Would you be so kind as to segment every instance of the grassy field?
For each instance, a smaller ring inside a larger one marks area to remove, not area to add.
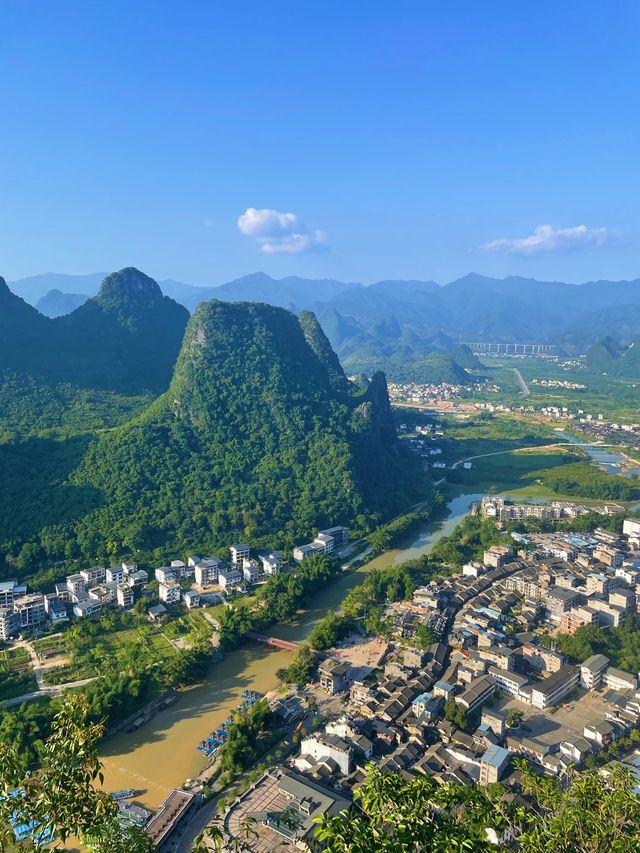
[[[28,652],[24,648],[0,651],[0,701],[13,698],[37,690],[37,685],[33,674]]]
[[[502,455],[490,456],[474,460],[471,469],[460,468],[447,473],[447,479],[453,486],[458,486],[464,491],[473,492],[477,491],[507,493],[522,497],[559,498],[550,489],[545,487],[538,477],[532,477],[532,472],[555,468],[575,461],[575,456],[562,450],[556,450],[551,452],[539,451],[531,451],[507,452]]]
[[[451,417],[443,416],[437,419],[445,425],[445,439],[442,443],[446,456],[447,462],[451,464],[463,459],[484,454],[506,452],[521,448],[547,445],[558,441],[557,435],[547,426],[507,417],[478,417],[461,420]]]

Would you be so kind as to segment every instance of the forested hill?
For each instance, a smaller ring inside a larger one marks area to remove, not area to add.
[[[624,347],[609,337],[592,345],[587,352],[587,366],[592,370],[612,377],[617,376],[632,379],[640,378],[640,338],[637,337]]]
[[[67,480],[64,522],[53,514],[30,536],[31,546],[54,558],[57,541],[68,554],[71,540],[78,556],[108,558],[135,548],[148,553],[182,553],[193,548],[208,550],[228,544],[234,537],[286,546],[324,525],[354,522],[362,527],[369,521],[391,516],[425,494],[425,482],[413,457],[405,456],[396,442],[384,375],[376,374],[368,385],[355,386],[346,379],[314,315],[299,318],[286,310],[262,304],[212,302],[200,305],[189,322],[169,389],[135,420],[95,439]]]

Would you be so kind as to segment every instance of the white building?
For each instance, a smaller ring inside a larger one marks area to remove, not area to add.
[[[101,602],[95,599],[87,598],[88,599],[76,603],[73,607],[73,613],[77,618],[94,617],[100,614],[102,606]]]
[[[77,596],[82,593],[86,593],[87,589],[87,583],[85,577],[81,574],[74,574],[66,577],[66,583],[67,589],[72,596]]]
[[[346,776],[350,772],[352,759],[352,748],[337,734],[316,734],[316,735],[303,739],[300,746],[300,757],[310,756],[316,762],[321,762],[329,760],[335,762],[341,774]]]
[[[94,566],[90,568],[82,570],[80,573],[85,580],[87,588],[103,583],[106,579],[106,569],[101,566]]]
[[[609,667],[604,676],[604,681],[606,686],[611,689],[618,690],[636,689],[637,685],[637,680],[636,676],[617,668]]]
[[[273,575],[277,574],[282,570],[283,562],[282,553],[275,551],[263,555],[259,555],[259,558],[262,563],[264,575]]]
[[[605,656],[601,654],[594,654],[584,661],[580,667],[580,682],[582,687],[589,690],[596,689],[601,685],[604,675],[609,663],[609,659]]]
[[[218,583],[218,579],[219,571],[222,566],[222,561],[215,558],[205,558],[196,563],[194,568],[195,580],[196,584],[204,588]]]
[[[243,576],[245,581],[249,583],[256,583],[263,578],[262,566],[254,560],[245,560],[243,564]]]
[[[133,605],[135,600],[134,587],[128,583],[124,582],[117,585],[117,604],[123,609],[128,609]]]
[[[120,583],[124,580],[125,574],[125,569],[122,566],[118,567],[110,567],[106,569],[106,578],[107,582],[111,582]]]
[[[160,601],[170,606],[180,603],[182,592],[180,585],[174,581],[168,581],[159,583],[159,597]]]
[[[160,583],[165,583],[178,581],[181,577],[181,571],[179,567],[172,567],[163,566],[155,569],[154,574],[156,580]]]
[[[218,575],[218,582],[221,587],[226,588],[241,584],[243,580],[243,575],[240,570],[235,567],[226,567],[220,569]]]
[[[195,590],[191,589],[183,593],[183,601],[185,605],[188,610],[200,607],[201,597],[199,592]]]
[[[234,544],[229,549],[231,557],[231,562],[235,565],[243,565],[244,561],[250,559],[250,547],[245,544]]]

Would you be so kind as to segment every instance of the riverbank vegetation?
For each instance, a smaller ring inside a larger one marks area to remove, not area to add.
[[[225,652],[237,647],[242,641],[247,631],[261,631],[274,622],[286,622],[291,620],[302,606],[310,600],[313,594],[327,584],[341,572],[339,564],[324,554],[315,554],[305,559],[294,571],[273,576],[263,585],[259,589],[249,602],[241,600],[219,613],[219,648]]]
[[[34,825],[40,832],[55,831],[63,843],[73,836],[79,840],[84,849],[100,853],[146,853],[154,848],[145,831],[134,825],[123,826],[118,822],[119,807],[115,800],[99,788],[101,766],[98,756],[98,745],[103,733],[103,726],[93,720],[86,700],[76,697],[67,700],[51,720],[50,733],[40,747],[40,766],[37,772],[26,772],[17,745],[0,741],[0,850],[16,850],[11,824]]]
[[[543,486],[551,490],[554,494],[572,497],[585,498],[593,500],[630,501],[640,499],[640,485],[636,479],[610,474],[590,462],[575,462],[561,467],[534,471],[529,474],[529,478],[540,479]]]
[[[270,733],[270,729],[273,719],[268,703],[264,700],[260,700],[249,708],[239,711],[234,715],[233,722],[228,731],[228,736],[219,751],[219,768],[223,777],[224,784],[229,784],[234,777],[253,765],[257,759],[275,742]]]
[[[372,550],[374,556],[379,554],[396,544],[401,538],[421,523],[437,518],[442,513],[446,506],[446,498],[442,492],[436,492],[429,504],[407,513],[387,523],[377,527],[365,537]]]

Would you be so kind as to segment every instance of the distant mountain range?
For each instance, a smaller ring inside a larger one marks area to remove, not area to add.
[[[162,291],[193,313],[198,304],[210,300],[262,302],[293,311],[314,310],[348,373],[368,371],[384,366],[392,379],[398,366],[416,365],[432,352],[451,352],[462,341],[552,343],[573,354],[585,352],[594,341],[610,336],[624,344],[640,333],[640,278],[632,281],[596,281],[578,285],[516,277],[496,279],[473,273],[442,286],[432,281],[381,281],[368,286],[328,279],[314,280],[291,276],[278,280],[259,272],[213,287],[199,287],[172,280],[158,282]],[[73,309],[83,294],[90,296],[97,292],[101,275],[65,276],[51,273],[11,283],[10,289],[51,316]],[[458,366],[464,367],[458,359],[451,355]]]

